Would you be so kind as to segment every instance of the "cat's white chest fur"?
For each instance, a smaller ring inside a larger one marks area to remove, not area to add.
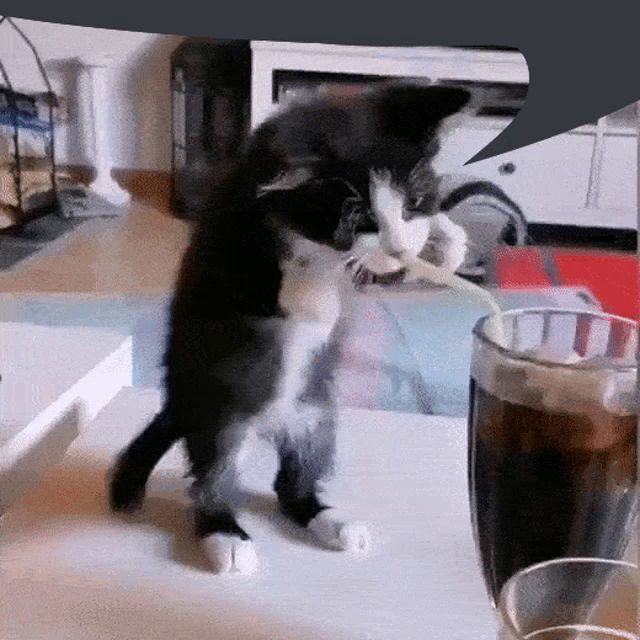
[[[346,279],[341,255],[332,249],[298,237],[293,237],[291,242],[292,254],[281,264],[282,278],[278,301],[286,316],[283,325],[283,356],[278,387],[272,408],[282,415],[295,411],[300,415],[299,399],[306,386],[314,356],[327,342],[341,313],[341,303]]]
[[[281,308],[287,315],[288,320],[317,323],[331,329],[341,313],[341,283],[343,279],[340,256],[335,250],[294,235],[291,241],[292,255],[281,263],[282,279],[278,301]]]

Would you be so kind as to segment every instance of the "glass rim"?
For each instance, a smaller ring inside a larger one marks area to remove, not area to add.
[[[550,368],[571,369],[576,370],[575,364],[563,363],[521,353],[515,352],[499,344],[482,331],[483,325],[494,318],[512,316],[535,315],[543,313],[554,315],[561,315],[588,316],[600,319],[619,322],[632,327],[640,333],[640,323],[634,320],[602,311],[581,309],[545,307],[529,307],[513,309],[485,315],[477,320],[472,331],[472,336],[511,360],[521,361]],[[638,370],[638,363],[630,364],[611,364],[593,363],[589,365],[588,361],[578,367],[581,370],[605,370],[621,372],[633,372]]]
[[[537,563],[529,566],[517,572],[508,579],[501,590],[497,604],[497,611],[503,622],[508,628],[509,632],[513,637],[518,638],[523,635],[516,627],[511,617],[505,604],[506,594],[509,587],[515,583],[518,579],[544,568],[557,565],[583,564],[600,565],[640,571],[639,565],[629,561],[594,557],[567,557],[565,558],[557,558]]]

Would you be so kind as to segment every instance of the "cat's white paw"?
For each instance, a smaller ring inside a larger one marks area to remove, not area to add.
[[[217,573],[250,574],[254,573],[258,567],[258,559],[253,542],[249,540],[242,540],[238,536],[216,533],[205,538],[201,541],[212,566]]]
[[[392,284],[403,280],[404,274],[404,268],[402,263],[395,258],[386,254],[378,246],[360,256],[349,261],[348,266],[351,270],[352,276],[352,280],[356,286],[362,286],[376,282],[383,284],[387,283]]]
[[[370,173],[370,193],[372,208],[376,215],[402,214],[404,206],[404,194],[402,190],[398,185],[394,183],[392,175],[389,170],[384,169],[382,170],[375,170]]]
[[[431,246],[431,258],[424,255],[422,257],[448,271],[453,273],[459,269],[465,261],[467,253],[468,237],[464,228],[454,223],[445,214],[438,214],[431,219],[431,233],[428,241]],[[426,246],[424,252],[428,251]]]
[[[402,262],[387,254],[381,248],[377,247],[362,255],[352,263],[352,267],[354,271],[360,268],[364,268],[376,274],[384,274],[399,271],[403,268]]]
[[[318,540],[330,548],[355,553],[365,553],[371,548],[371,537],[367,524],[360,522],[345,522],[337,518],[331,509],[327,509],[319,514],[309,523],[308,528]]]

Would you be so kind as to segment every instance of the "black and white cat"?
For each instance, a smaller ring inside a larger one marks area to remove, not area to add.
[[[146,483],[155,465],[174,443],[183,439],[189,457],[196,531],[219,572],[251,572],[258,564],[250,535],[240,527],[233,511],[237,488],[238,451],[251,431],[271,440],[280,460],[274,487],[284,515],[315,533],[320,543],[339,549],[365,550],[369,541],[366,526],[341,520],[337,510],[323,503],[319,484],[332,473],[335,446],[336,410],[332,381],[337,352],[334,328],[341,313],[342,295],[352,285],[344,264],[359,229],[372,211],[376,220],[383,220],[382,207],[411,199],[403,189],[415,165],[438,151],[438,130],[445,119],[463,109],[471,96],[459,88],[392,85],[358,97],[296,106],[273,117],[254,132],[234,169],[219,188],[185,255],[172,306],[171,327],[166,355],[165,404],[148,426],[118,457],[111,480],[110,497],[114,511],[134,510],[143,500]]]

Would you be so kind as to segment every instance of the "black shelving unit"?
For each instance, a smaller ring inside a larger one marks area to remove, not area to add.
[[[0,28],[12,28],[26,44],[34,58],[46,89],[45,93],[29,94],[16,91],[6,67],[0,60],[0,135],[9,140],[8,155],[0,159],[0,171],[9,173],[12,177],[13,191],[4,190],[0,195],[0,208],[8,212],[17,225],[57,209],[59,205],[56,181],[54,109],[57,105],[57,100],[38,52],[27,36],[10,17],[4,16],[0,18]],[[46,174],[48,187],[34,190],[30,187],[28,179],[30,173]],[[32,153],[36,146],[44,152],[39,155]],[[30,141],[35,144],[26,145]]]
[[[172,113],[172,208],[177,216],[195,219],[205,213],[213,190],[237,154],[249,129],[251,67],[251,49],[248,41],[189,38],[173,52],[171,63]]]

